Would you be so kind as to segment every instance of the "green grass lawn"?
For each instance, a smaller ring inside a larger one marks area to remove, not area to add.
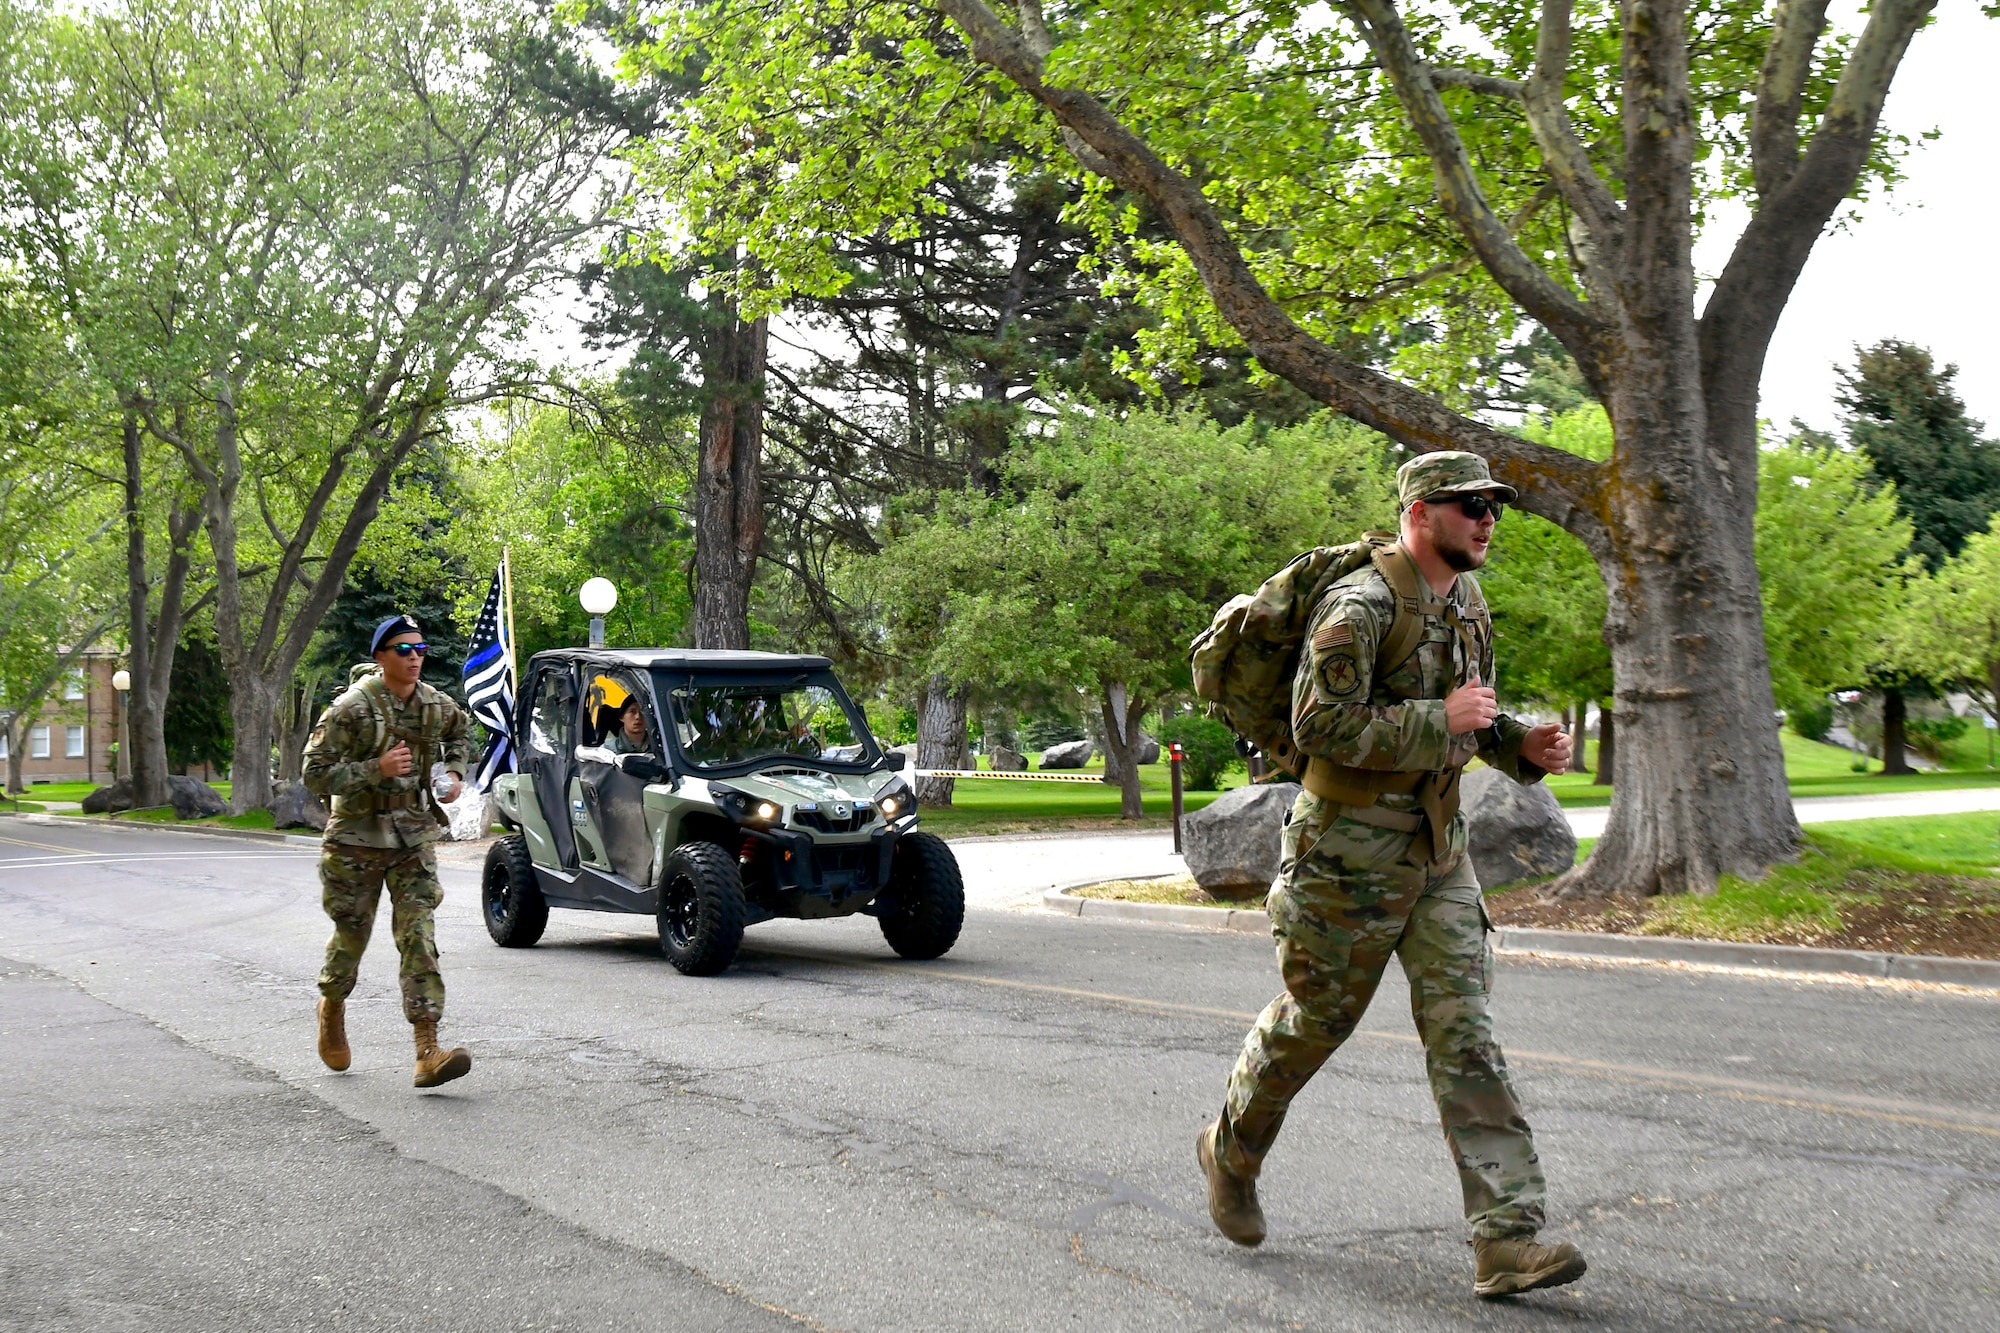
[[[956,782],[952,808],[925,806],[919,811],[923,827],[946,836],[1067,829],[1120,828],[1160,829],[1171,824],[1170,772],[1165,762],[1139,768],[1145,818],[1137,826],[1121,820],[1119,788],[1099,782],[1089,783],[962,779]],[[1215,800],[1221,791],[1185,792],[1185,809],[1193,811]],[[1223,790],[1242,785],[1248,779],[1240,768],[1222,777]],[[1100,758],[1078,771],[1101,777],[1104,768]]]
[[[1713,896],[1671,896],[1640,902],[1620,899],[1568,904],[1542,899],[1530,884],[1504,890],[1493,897],[1496,919],[1511,924],[1719,939],[2000,958],[2000,811],[1832,822],[1808,826],[1800,860],[1773,868],[1759,881],[1726,876]],[[1587,856],[1595,839],[1579,840],[1579,857]]]
[[[1781,733],[1791,793],[1794,798],[1824,796],[1860,796],[1894,792],[1936,790],[2000,785],[2000,773],[1979,768],[1891,777],[1882,775],[1879,764],[1871,761],[1869,773],[1853,772],[1854,755],[1844,748],[1807,740],[1787,730]],[[1612,788],[1596,785],[1589,773],[1553,775],[1545,780],[1560,804],[1566,807],[1608,805]]]
[[[269,809],[254,810],[241,815],[222,815],[187,821],[178,820],[170,806],[123,813],[113,816],[117,820],[180,825],[186,827],[222,827],[270,831],[274,829],[274,817]]]
[[[24,797],[38,801],[80,802],[93,791],[110,784],[101,782],[92,783],[72,782],[31,785],[23,792]],[[226,798],[230,794],[231,784],[226,780],[209,784]]]

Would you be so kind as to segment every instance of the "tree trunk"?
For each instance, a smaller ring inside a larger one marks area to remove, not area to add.
[[[927,681],[919,712],[918,767],[926,769],[958,769],[965,766],[966,754],[968,692],[964,686],[954,686],[943,674],[934,674]],[[926,778],[919,780],[916,788],[920,805],[951,806],[955,787],[955,778]]]
[[[1573,773],[1586,773],[1590,771],[1586,753],[1588,701],[1576,703],[1570,731],[1572,747],[1569,771]]]
[[[696,529],[694,623],[697,648],[744,649],[749,648],[749,599],[765,523],[760,479],[763,429],[763,383],[768,342],[767,321],[743,322],[717,298],[718,317],[703,366],[705,401],[700,422],[694,525]]]
[[[18,796],[24,791],[23,768],[24,757],[22,749],[27,733],[29,717],[25,710],[7,719],[8,765],[5,789],[10,796]]]
[[[276,708],[280,691],[277,683],[255,672],[241,671],[231,681],[230,709],[234,736],[230,770],[232,814],[268,808],[275,794],[272,781],[272,755],[276,726]]]
[[[1142,700],[1132,696],[1124,682],[1113,682],[1104,685],[1101,709],[1104,724],[1107,772],[1116,764],[1121,798],[1121,818],[1136,822],[1144,816],[1137,758],[1143,710]]]
[[[1600,704],[1600,730],[1595,785],[1614,786],[1615,742],[1615,714],[1610,699]]]
[[[1699,518],[1716,510],[1691,497],[1670,521],[1635,496],[1631,507],[1647,516],[1621,536],[1618,564],[1604,573],[1611,592],[1606,627],[1616,681],[1615,709],[1605,709],[1599,773],[1616,773],[1616,793],[1606,831],[1589,860],[1559,881],[1560,892],[1713,893],[1719,875],[1758,876],[1769,864],[1795,856],[1799,835],[1787,789],[1781,747],[1770,721],[1775,705],[1769,680],[1750,527]],[[1691,541],[1706,547],[1707,559],[1688,559]]]
[[[316,676],[295,676],[283,692],[276,721],[278,752],[278,778],[281,785],[302,780],[303,753],[316,719],[314,696],[319,683]]]
[[[1908,775],[1914,771],[1907,762],[1907,706],[1905,696],[1900,688],[1891,687],[1883,691],[1882,722],[1882,749],[1883,771],[1885,775]]]
[[[127,410],[123,422],[123,455],[127,543],[129,690],[127,705],[127,741],[135,809],[167,805],[169,764],[164,737],[165,701],[186,612],[184,598],[191,561],[190,546],[200,518],[198,508],[174,509],[167,518],[169,548],[156,615],[149,612],[151,587],[146,552],[142,436],[137,413]]]

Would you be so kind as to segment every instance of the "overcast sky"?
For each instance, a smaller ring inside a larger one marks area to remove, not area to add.
[[[1795,416],[1822,428],[1836,424],[1834,365],[1852,365],[1854,346],[1893,336],[1930,348],[1939,360],[1960,366],[1957,384],[1973,415],[1987,422],[1989,438],[2000,434],[2000,231],[1994,212],[2000,201],[2000,150],[1994,142],[1990,106],[2000,62],[2000,21],[1982,17],[1974,0],[1942,0],[1937,21],[1914,39],[1885,106],[1885,123],[1905,135],[1936,127],[1943,137],[1914,151],[1905,162],[1908,179],[1887,198],[1862,206],[1854,226],[1821,238],[1777,330],[1762,384],[1762,414],[1781,428]],[[1721,268],[1735,236],[1713,229],[1696,252],[1698,269],[1711,276]]]

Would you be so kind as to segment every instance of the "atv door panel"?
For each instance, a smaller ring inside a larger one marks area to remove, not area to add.
[[[566,668],[544,669],[536,678],[523,755],[542,817],[546,823],[558,867],[573,868],[579,863],[566,796],[569,782],[576,723],[577,693],[572,673]]]

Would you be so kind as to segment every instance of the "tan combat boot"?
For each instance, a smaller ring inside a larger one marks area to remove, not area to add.
[[[1255,1248],[1266,1236],[1265,1222],[1257,1196],[1255,1178],[1237,1176],[1227,1171],[1217,1160],[1214,1144],[1221,1125],[1219,1120],[1201,1130],[1197,1143],[1198,1161],[1207,1179],[1207,1198],[1212,1219],[1222,1234],[1239,1245]]]
[[[328,1069],[338,1072],[347,1070],[351,1062],[351,1053],[344,1025],[344,1001],[322,998],[318,1004],[318,1054]]]
[[[421,1088],[434,1087],[461,1077],[470,1071],[471,1065],[470,1053],[463,1047],[440,1051],[437,1041],[437,1020],[413,1020],[416,1055],[414,1086]]]
[[[1499,1239],[1475,1237],[1473,1242],[1476,1258],[1475,1293],[1481,1297],[1498,1297],[1567,1284],[1583,1276],[1587,1268],[1586,1261],[1574,1245],[1564,1242],[1551,1246],[1539,1244],[1530,1236]]]

